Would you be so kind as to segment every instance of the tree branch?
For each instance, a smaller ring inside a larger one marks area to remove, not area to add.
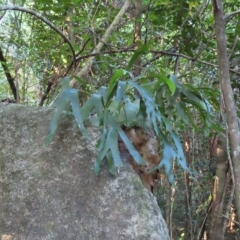
[[[11,89],[12,93],[14,97],[15,101],[17,101],[17,91],[14,81],[14,77],[11,76],[13,75],[11,75],[7,65],[7,62],[3,54],[1,47],[0,48],[0,61],[6,77]]]
[[[172,53],[167,51],[163,51],[151,50],[150,52],[156,55],[150,60],[142,65],[141,68],[145,67],[158,59],[163,56],[170,56],[181,57],[189,60],[194,61],[201,63],[205,65],[211,66],[217,68],[219,67],[218,64],[214,64],[206,61],[200,60],[197,58],[186,55],[179,53]],[[130,48],[126,48],[117,50],[105,51],[101,52],[97,52],[86,55],[76,58],[76,62],[78,62],[78,61],[92,57],[103,55],[107,55],[119,53],[128,52],[135,52],[135,49],[131,47]],[[238,75],[240,75],[240,72],[233,69],[229,68],[229,71]],[[80,53],[76,54],[79,55],[79,54]],[[72,67],[72,64],[71,65]]]
[[[157,59],[163,56],[164,55],[171,56],[180,57],[190,60],[198,62],[203,64],[206,65],[214,67],[219,68],[219,65],[211,63],[206,61],[200,60],[198,58],[190,57],[190,56],[178,53],[173,53],[165,51],[156,51],[152,50],[151,52],[156,54],[156,57],[155,57],[147,63],[145,63],[143,67]],[[240,75],[240,72],[237,71],[233,69],[228,68],[230,69],[228,70],[236,74]]]
[[[236,11],[224,16],[224,20],[225,22],[229,22],[233,17],[240,13],[240,10],[238,10]]]
[[[107,41],[107,40],[119,22],[121,18],[124,14],[130,5],[131,4],[131,0],[126,0],[119,12],[109,27],[106,31],[102,38],[97,45],[93,51],[92,54],[94,54],[101,51],[102,48]],[[85,66],[81,69],[77,75],[79,77],[86,75],[92,65],[95,58],[95,56],[93,56],[89,58]],[[77,83],[78,83],[76,79],[72,79],[70,83],[71,88],[72,87],[76,87]]]
[[[134,40],[135,48],[137,51],[138,47],[137,43],[141,41],[141,33],[142,29],[141,18],[142,4],[142,0],[136,0],[134,4],[135,4],[135,10],[134,15],[135,19],[134,34]],[[134,77],[138,77],[141,73],[141,66],[142,62],[141,60],[141,56],[139,56],[136,60],[134,64],[133,73]],[[137,91],[135,92],[138,94],[139,94]]]
[[[66,41],[70,48],[73,56],[73,60],[74,66],[76,61],[75,53],[73,47],[71,43],[68,39],[63,33],[61,30],[60,30],[51,22],[45,17],[38,13],[33,10],[18,6],[14,5],[6,5],[4,6],[0,6],[0,11],[13,10],[24,12],[28,13],[28,14],[32,15],[41,20],[45,23],[56,32]]]

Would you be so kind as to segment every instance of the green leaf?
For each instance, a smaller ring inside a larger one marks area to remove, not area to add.
[[[134,53],[128,64],[127,69],[127,71],[130,71],[133,65],[139,57],[143,54],[145,54],[149,52],[149,48],[147,44],[144,44],[138,48]]]
[[[170,77],[170,79],[174,82],[176,87],[182,87],[182,86],[178,81],[177,77],[175,75],[171,74]]]
[[[111,129],[109,130],[108,130],[107,134],[107,138],[104,144],[103,148],[98,155],[97,159],[97,163],[98,161],[99,163],[102,162],[102,161],[106,155],[109,150],[110,150],[109,141],[111,133]]]
[[[178,114],[184,122],[186,124],[190,123],[188,121],[187,115],[185,113],[185,106],[180,102],[176,102],[176,106],[178,113]]]
[[[125,96],[126,86],[127,82],[119,81],[118,84],[116,96],[116,100],[120,102],[121,101],[125,98]]]
[[[190,89],[187,91],[189,91],[196,95],[197,97],[202,98],[201,95],[201,94],[198,88],[195,87],[189,84],[184,84],[184,88],[186,89]]]
[[[122,69],[120,69],[111,77],[107,93],[106,101],[106,105],[109,106],[110,103],[112,98],[115,94],[116,90],[118,87],[118,79],[124,75],[125,73],[126,72]]]
[[[184,107],[186,115],[187,115],[188,119],[190,122],[192,127],[196,130],[198,130],[198,128],[195,124],[193,118],[192,113],[193,112],[189,111],[189,107],[187,107],[183,105],[182,106]]]
[[[197,102],[201,101],[201,99],[200,99],[195,95],[191,92],[186,89],[182,89],[181,91],[188,99],[192,101]]]
[[[120,125],[123,124],[128,127],[128,126],[132,126],[136,121],[137,115],[140,109],[140,99],[138,99],[133,102],[129,101],[131,100],[127,98],[126,100],[125,98],[125,103],[122,108],[121,108],[118,116],[117,121]]]
[[[65,93],[68,97],[70,99],[73,113],[74,116],[79,128],[81,132],[84,136],[88,137],[88,134],[83,122],[82,114],[81,113],[80,106],[78,98],[78,90],[76,89],[68,89],[64,91]]]
[[[153,89],[153,92],[156,92],[159,88],[160,86],[161,88],[161,83],[163,83],[164,82],[168,87],[172,95],[174,94],[176,89],[176,85],[175,85],[174,81],[173,81],[165,76],[166,75],[160,74],[153,74],[155,75],[150,75],[157,78],[158,78],[158,79]]]
[[[163,110],[161,111],[165,111],[165,96],[164,98],[165,93],[164,95],[166,88],[166,86],[162,86],[156,91],[155,98],[155,103],[159,105],[158,106]]]
[[[127,147],[129,152],[135,161],[140,165],[145,165],[146,163],[145,161],[137,151],[125,133],[120,129],[118,129],[119,134],[121,138]]]
[[[171,133],[171,137],[173,138],[175,146],[176,146],[177,150],[177,159],[180,166],[185,170],[189,172],[190,171],[187,165],[184,153],[183,151],[181,142],[179,138],[175,132],[176,131],[172,131]]]
[[[107,97],[107,92],[108,88],[104,86],[101,86],[97,92],[95,93],[99,95],[103,98],[104,101],[106,101]]]
[[[112,153],[110,151],[107,153],[107,157],[106,155],[108,162],[108,168],[110,173],[114,175],[116,174],[117,170],[114,164],[113,157],[112,158]]]
[[[122,69],[120,69],[116,72],[115,72],[113,76],[111,77],[110,82],[108,88],[108,96],[109,94],[112,90],[113,89],[115,84],[117,83],[119,78],[123,76],[125,73],[126,72]]]
[[[192,100],[193,98],[192,99],[188,98],[187,99],[183,98],[182,97],[182,101],[187,102],[185,103],[190,103],[190,104],[203,110],[207,111],[207,107],[204,101],[201,101],[199,98],[199,101],[195,101],[197,100],[194,98],[195,100]]]
[[[90,115],[94,106],[94,100],[91,96],[85,103],[81,108],[80,106],[80,110],[82,114],[82,118],[84,122]]]
[[[107,156],[109,150],[110,150],[113,157],[114,165],[117,167],[119,167],[123,166],[123,163],[121,159],[119,150],[118,145],[118,134],[116,130],[111,126],[110,126],[107,132],[107,138],[102,149],[99,154],[97,160],[98,163],[101,163],[105,156]],[[100,149],[99,147],[98,149]]]
[[[109,144],[110,146],[111,152],[113,157],[114,165],[117,167],[122,167],[123,165],[123,163],[121,159],[118,145],[118,134],[116,130],[112,128],[110,128],[110,133],[111,131],[109,138],[108,140],[107,138],[106,144]]]
[[[172,165],[174,158],[175,160],[176,154],[176,153],[174,149],[170,143],[166,140],[162,142],[164,143],[163,153],[163,157],[159,165],[159,167],[160,167],[164,166],[165,168],[166,175],[167,175],[169,180],[171,184],[174,184],[174,177],[172,171]]]
[[[114,113],[119,110],[121,104],[119,103],[120,102],[115,99],[113,99],[110,104],[108,108],[112,113]]]
[[[104,125],[101,132],[101,137],[98,142],[96,147],[98,151],[102,151],[104,147],[108,134],[108,130],[106,126],[106,124],[104,124]]]
[[[55,102],[53,106],[57,108],[54,111],[54,113],[50,123],[49,132],[47,137],[45,141],[46,144],[49,144],[51,142],[54,135],[58,126],[58,123],[60,118],[63,111],[69,103],[69,101],[67,97],[66,96],[65,92],[62,92],[58,97]]]
[[[101,162],[97,160],[94,164],[94,173],[97,174],[99,173],[100,169],[100,164]]]
[[[70,88],[69,84],[71,79],[71,77],[69,76],[67,76],[63,78],[62,81],[62,89],[65,90]]]
[[[100,123],[102,123],[104,115],[104,111],[105,113],[104,109],[102,97],[100,94],[92,94],[92,102],[95,108],[98,118]]]
[[[73,78],[77,78],[76,79],[79,83],[85,87],[87,87],[88,83],[83,79],[75,75],[72,75]]]
[[[145,121],[151,124],[148,126],[153,126],[155,132],[158,136],[158,124],[161,124],[163,120],[166,120],[166,118],[162,118],[163,115],[159,112],[158,107],[155,102],[155,100],[150,92],[145,90],[145,89],[140,86],[135,82],[131,81],[128,81],[129,84],[135,88],[136,88],[140,95],[144,103],[146,112],[146,117]],[[168,125],[168,121],[167,120],[165,124]]]

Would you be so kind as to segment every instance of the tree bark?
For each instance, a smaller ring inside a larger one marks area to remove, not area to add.
[[[136,50],[138,47],[137,43],[141,41],[141,31],[142,27],[141,20],[142,2],[142,0],[137,0],[135,3],[135,14],[134,12],[135,17],[135,21],[134,38],[134,42],[136,45]],[[138,77],[141,73],[141,57],[140,55],[134,64],[134,77]]]
[[[225,139],[221,136],[221,139],[217,138],[212,141],[215,141],[211,145],[213,146],[211,150],[212,154],[211,153],[212,157],[216,158],[216,171],[212,196],[212,208],[211,215],[210,236],[210,240],[224,240],[225,229],[223,227],[224,219],[222,213],[223,215],[223,204],[227,181],[226,180],[227,164],[227,160],[226,143]]]
[[[212,0],[213,8],[213,12],[215,20],[215,30],[216,36],[218,57],[219,67],[219,80],[224,101],[226,114],[226,118],[231,148],[231,152],[233,168],[233,179],[235,183],[235,201],[238,214],[238,222],[240,219],[240,136],[236,109],[234,99],[233,91],[231,85],[229,71],[229,64],[227,52],[225,32],[224,27],[225,29],[225,24],[224,17],[222,0]]]

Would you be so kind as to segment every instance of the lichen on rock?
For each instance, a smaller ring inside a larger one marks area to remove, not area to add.
[[[98,129],[88,127],[88,131],[91,137],[91,141],[82,136],[74,126],[72,118],[63,117],[58,130],[52,142],[47,146],[43,143],[47,135],[50,119],[52,115],[52,109],[33,107],[28,107],[15,104],[4,105],[0,104],[0,127],[1,131],[0,140],[0,239],[22,240],[81,239],[105,240],[124,239],[140,239],[165,240],[169,239],[167,228],[156,201],[152,194],[144,188],[139,177],[135,174],[130,165],[125,164],[114,177],[110,174],[107,167],[103,166],[99,175],[95,175],[93,171],[93,164],[97,156],[95,147],[98,137]]]

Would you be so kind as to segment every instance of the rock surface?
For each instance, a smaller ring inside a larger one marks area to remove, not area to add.
[[[64,117],[61,122],[53,141],[48,146],[44,144],[53,110],[44,108],[22,106],[15,104],[4,105],[0,104],[0,230],[0,240],[7,240],[112,240],[118,239],[137,240],[169,240],[168,231],[160,210],[153,195],[145,189],[140,180],[129,165],[125,165],[115,177],[110,174],[106,166],[102,166],[100,174],[96,176],[93,171],[93,164],[96,158],[96,151],[95,146],[98,136],[97,129],[87,127],[92,140],[82,137],[72,119]]]

